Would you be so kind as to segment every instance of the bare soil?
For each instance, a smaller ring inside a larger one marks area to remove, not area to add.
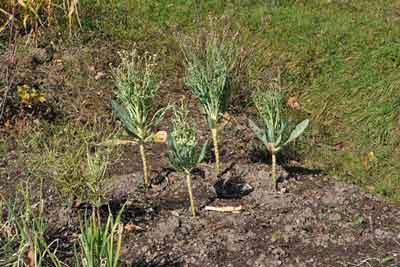
[[[294,173],[280,169],[281,184],[279,192],[271,190],[270,166],[262,163],[243,164],[232,162],[227,166],[224,174],[216,179],[212,165],[204,164],[194,173],[193,190],[199,215],[193,219],[190,213],[185,181],[184,177],[168,169],[160,169],[157,183],[145,194],[140,188],[141,173],[137,172],[116,176],[108,188],[109,203],[115,213],[128,200],[128,205],[123,214],[124,223],[139,226],[141,230],[133,231],[126,234],[122,252],[125,266],[383,266],[400,266],[400,208],[387,203],[382,199],[360,191],[358,187],[338,182],[333,178],[318,174],[308,174],[308,170],[298,167]],[[80,207],[66,210],[54,210],[51,223],[67,240],[77,232],[78,213],[91,208],[82,204]],[[230,206],[244,208],[240,213],[205,211],[205,206],[223,207]],[[104,206],[105,213],[108,208]]]

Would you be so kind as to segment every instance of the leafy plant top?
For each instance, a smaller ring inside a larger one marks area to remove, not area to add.
[[[269,90],[264,92],[259,91],[253,96],[253,100],[260,116],[265,126],[264,129],[259,128],[253,121],[249,119],[249,123],[250,127],[258,138],[262,141],[269,151],[274,153],[279,151],[286,145],[294,140],[302,134],[309,124],[309,120],[307,119],[298,124],[292,131],[290,131],[289,124],[282,116],[282,111],[284,96],[281,92],[273,90]]]
[[[198,149],[198,144],[196,136],[196,129],[195,125],[191,124],[188,119],[188,115],[189,111],[184,104],[179,108],[174,107],[174,116],[172,129],[168,137],[168,144],[170,148],[168,155],[169,162],[177,171],[182,172],[189,172],[199,163],[203,160],[206,152],[207,142],[203,144],[201,150]]]

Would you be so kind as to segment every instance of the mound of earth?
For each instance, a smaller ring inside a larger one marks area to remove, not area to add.
[[[193,179],[193,190],[199,214],[195,219],[191,216],[184,177],[170,170],[161,171],[156,183],[146,194],[140,189],[141,173],[136,173],[115,177],[108,186],[108,195],[113,208],[117,210],[124,202],[129,201],[123,215],[124,223],[139,226],[140,230],[126,233],[121,255],[126,266],[238,266],[400,266],[400,208],[387,203],[382,199],[361,191],[355,186],[338,182],[333,178],[317,174],[307,174],[307,170],[295,173],[288,173],[281,168],[280,173],[281,181],[278,193],[272,189],[269,164],[246,164],[232,163],[220,177],[216,178],[212,165],[204,165],[195,171]],[[239,213],[207,211],[205,206],[220,207],[243,207]],[[221,194],[221,186],[225,186],[229,189],[238,188],[236,197],[230,190],[227,195]],[[76,221],[70,225],[75,232],[77,228]],[[74,217],[77,213],[72,211],[68,216]],[[59,219],[55,224],[60,227]]]

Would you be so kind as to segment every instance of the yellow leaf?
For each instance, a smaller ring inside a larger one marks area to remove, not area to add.
[[[155,133],[153,138],[155,143],[161,143],[163,144],[167,142],[167,139],[168,135],[166,131],[159,131]]]
[[[22,85],[24,86],[19,86],[17,87],[18,95],[22,102],[26,103],[30,102],[31,98],[31,95],[29,93],[29,87],[26,85]]]
[[[282,233],[280,231],[276,231],[272,233],[271,240],[273,242],[275,242],[281,239],[282,237]]]
[[[31,96],[32,98],[36,98],[40,95],[39,94],[36,89],[32,89]]]
[[[372,151],[368,153],[368,160],[371,161],[375,161],[377,159],[374,153],[374,151],[373,153]]]
[[[41,104],[42,103],[46,102],[46,98],[42,95],[41,94],[38,98],[38,100]]]

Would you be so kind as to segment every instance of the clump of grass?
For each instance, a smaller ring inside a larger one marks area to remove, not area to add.
[[[240,56],[240,51],[237,42],[237,35],[230,35],[227,30],[219,34],[215,31],[211,31],[195,41],[188,38],[182,38],[182,49],[185,56],[186,70],[186,84],[198,99],[206,116],[207,122],[212,134],[215,160],[215,167],[217,175],[220,173],[220,159],[218,139],[218,133],[219,125],[224,113],[228,110],[230,98],[233,90],[233,84],[236,78],[235,69]]]
[[[43,178],[49,184],[55,187],[62,198],[66,200],[68,204],[72,204],[74,200],[83,201],[88,201],[95,204],[97,200],[101,199],[102,191],[102,186],[108,177],[107,175],[100,177],[90,170],[89,161],[95,161],[102,159],[107,166],[116,160],[119,156],[119,148],[110,144],[109,140],[116,136],[119,129],[113,129],[98,125],[97,123],[84,125],[76,125],[73,123],[63,123],[58,125],[43,123],[41,125],[35,126],[30,130],[29,135],[22,139],[21,145],[25,151],[31,151],[27,155],[24,161],[23,169],[32,180]],[[93,157],[88,160],[88,156]]]
[[[108,148],[101,150],[100,148],[96,148],[95,152],[91,152],[87,148],[87,166],[88,168],[86,180],[87,180],[87,185],[89,189],[89,195],[88,197],[93,205],[97,208],[100,207],[104,199],[104,184],[106,176],[106,172],[108,167],[110,163],[110,154],[113,152]]]
[[[33,266],[38,267],[51,266],[58,267],[65,266],[56,255],[57,249],[57,242],[56,240],[49,243],[46,239],[47,224],[44,218],[44,201],[41,196],[38,203],[32,204],[28,184],[21,186],[19,191],[22,197],[22,206],[19,210],[15,204],[1,204],[0,207],[1,210],[0,215],[6,214],[6,219],[4,220],[2,215],[0,218],[0,266]]]
[[[249,119],[249,126],[258,138],[262,141],[272,158],[272,177],[275,188],[277,187],[276,158],[277,153],[286,145],[294,140],[302,134],[309,124],[309,120],[307,119],[298,124],[291,132],[287,121],[283,117],[282,111],[284,96],[280,91],[275,90],[259,91],[253,96],[253,100],[265,127],[262,129],[257,126],[253,121]]]
[[[120,219],[125,206],[119,211],[115,219],[110,211],[105,225],[101,225],[101,220],[98,211],[93,212],[91,216],[81,223],[81,233],[79,242],[81,250],[80,255],[76,254],[76,266],[95,267],[101,266],[104,267],[116,267],[120,266],[120,255],[122,239],[123,226]]]
[[[172,128],[167,141],[170,149],[168,154],[168,158],[170,163],[176,171],[183,173],[186,177],[191,209],[192,215],[196,217],[196,210],[192,192],[192,188],[191,171],[204,159],[207,143],[203,144],[202,148],[199,152],[198,143],[196,136],[196,127],[188,121],[189,112],[185,104],[183,102],[179,108],[174,107],[174,116]]]
[[[133,141],[139,144],[140,152],[142,160],[144,177],[144,185],[146,189],[150,184],[149,177],[150,167],[145,155],[145,145],[152,142],[154,135],[153,131],[161,122],[168,107],[155,110],[154,105],[154,101],[158,88],[156,80],[156,76],[154,72],[156,64],[156,57],[146,52],[143,56],[139,56],[136,49],[130,53],[124,52],[120,54],[122,62],[117,68],[112,68],[117,89],[116,94],[120,104],[116,101],[112,101],[112,106],[118,117],[121,121],[126,131],[131,137]]]

